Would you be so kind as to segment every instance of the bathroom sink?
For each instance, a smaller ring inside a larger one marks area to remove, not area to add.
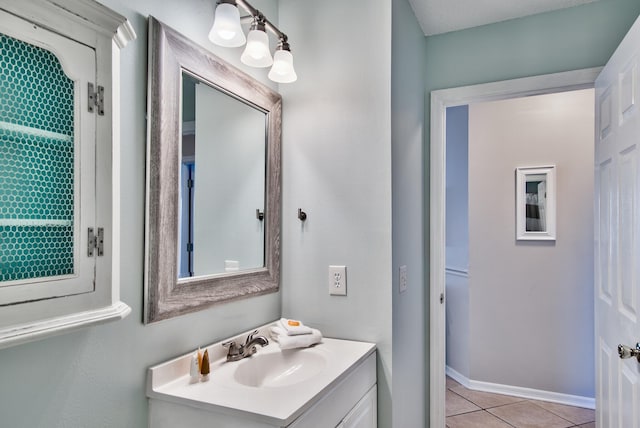
[[[281,350],[278,344],[272,341],[266,347],[258,347],[255,354],[239,361],[227,362],[226,351],[221,342],[206,347],[210,357],[210,374],[207,381],[195,381],[188,375],[193,352],[150,368],[147,387],[147,395],[158,410],[165,402],[217,415],[216,418],[231,416],[245,418],[275,426],[287,426],[321,399],[327,392],[340,384],[356,370],[367,370],[367,381],[359,386],[364,394],[375,382],[375,344],[345,340],[323,338],[323,342],[309,348],[286,350]],[[270,324],[260,328],[259,335],[268,335]],[[229,339],[241,343],[246,337],[246,333]],[[176,408],[172,407],[169,414],[176,414]],[[357,387],[351,382],[347,382],[351,389]]]
[[[288,350],[274,353],[259,353],[238,363],[234,373],[234,380],[243,385],[251,387],[267,387],[272,388],[283,387],[303,382],[319,374],[326,365],[326,359],[323,355],[297,350]]]

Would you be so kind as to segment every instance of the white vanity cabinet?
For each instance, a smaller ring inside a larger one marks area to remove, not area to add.
[[[119,50],[135,37],[135,32],[125,18],[93,0],[0,0],[0,157],[0,348],[10,346],[86,326],[123,318],[131,309],[119,300],[118,239],[118,153]]]
[[[377,384],[373,384],[369,389],[365,389],[375,378],[375,353],[369,357],[337,386],[326,392],[322,398],[310,409],[303,414],[294,422],[287,427],[292,428],[325,428],[329,427],[348,428],[377,428]],[[362,394],[363,388],[367,393]]]
[[[374,344],[344,340],[324,338],[323,342],[311,348],[283,351],[274,343],[259,349],[255,355],[236,362],[225,362],[225,351],[219,343],[207,347],[211,360],[211,373],[207,382],[193,382],[188,373],[192,354],[150,368],[147,380],[147,395],[149,399],[149,426],[153,428],[194,428],[203,426],[224,428],[376,428],[377,422],[376,353]],[[262,334],[269,326],[261,328]],[[239,341],[241,337],[228,340]]]
[[[337,428],[373,428],[377,427],[377,386],[374,386],[356,405],[342,421]]]

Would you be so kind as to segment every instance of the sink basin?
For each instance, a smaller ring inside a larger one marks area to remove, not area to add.
[[[235,381],[243,385],[251,387],[268,387],[273,388],[289,386],[308,380],[321,372],[326,365],[326,359],[323,355],[293,351],[283,351],[276,353],[259,353],[242,361],[238,364],[234,374]]]

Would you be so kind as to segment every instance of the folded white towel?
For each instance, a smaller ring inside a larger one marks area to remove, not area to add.
[[[272,339],[279,344],[280,348],[284,350],[286,349],[303,348],[308,347],[321,342],[322,340],[322,335],[320,331],[316,329],[311,329],[311,333],[307,334],[290,336],[286,334],[286,331],[279,327],[273,327],[270,329]]]
[[[292,336],[296,335],[311,334],[313,330],[309,327],[304,325],[301,321],[288,319],[282,317],[279,322],[281,326],[285,331],[287,335]]]

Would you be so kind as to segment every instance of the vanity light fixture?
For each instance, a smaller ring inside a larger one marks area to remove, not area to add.
[[[246,47],[241,57],[242,64],[243,63],[250,66],[259,68],[271,66],[274,62],[269,49],[269,39],[266,30],[265,20],[255,16],[247,37]]]
[[[297,77],[293,65],[293,58],[287,36],[276,27],[260,12],[252,6],[245,0],[218,0],[216,4],[214,23],[208,38],[215,44],[225,47],[238,47],[247,43],[240,60],[245,64],[254,67],[272,67],[268,75],[271,80],[280,83],[290,83],[296,81]],[[269,41],[267,29],[280,39],[273,58],[269,49]],[[250,30],[246,39],[239,23],[252,19]],[[240,17],[239,7],[243,8],[250,15]]]
[[[280,83],[290,83],[298,79],[293,66],[293,59],[288,42],[281,39],[274,54],[273,65],[268,75],[271,80]]]
[[[230,47],[238,47],[245,44],[246,39],[241,27],[240,20],[240,14],[237,6],[233,0],[220,0],[215,10],[214,24],[208,36],[211,41],[219,46]]]

